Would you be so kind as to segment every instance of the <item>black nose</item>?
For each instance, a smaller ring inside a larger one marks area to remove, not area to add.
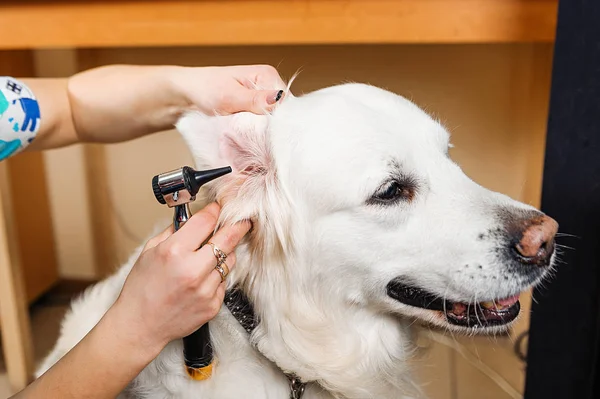
[[[532,217],[520,219],[511,223],[509,230],[513,239],[512,249],[514,250],[516,257],[522,264],[533,265],[543,267],[548,266],[555,247],[555,238],[558,228],[558,224],[554,219],[542,214],[538,214]]]

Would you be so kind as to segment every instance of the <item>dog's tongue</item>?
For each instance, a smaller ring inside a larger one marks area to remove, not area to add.
[[[508,308],[514,305],[519,299],[519,295],[518,294],[513,296],[493,301],[482,302],[481,304],[484,308],[489,309],[496,310],[500,310]]]
[[[519,295],[518,294],[511,297],[506,298],[502,299],[496,301],[496,303],[504,307],[512,306],[514,304],[518,301],[519,297]]]
[[[519,294],[510,297],[492,301],[481,302],[479,305],[486,309],[494,311],[500,311],[508,308],[514,305],[519,299]],[[474,304],[469,305],[465,303],[454,303],[451,312],[457,315],[465,314],[469,309],[471,307],[475,308]]]

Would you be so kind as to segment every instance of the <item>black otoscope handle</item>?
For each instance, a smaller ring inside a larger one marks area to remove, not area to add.
[[[187,372],[190,377],[196,380],[203,380],[209,378],[212,372],[213,350],[211,343],[209,326],[208,322],[190,335],[183,338],[184,354],[185,363]],[[175,232],[180,229],[190,217],[190,213],[188,204],[175,206],[175,213],[173,223]]]

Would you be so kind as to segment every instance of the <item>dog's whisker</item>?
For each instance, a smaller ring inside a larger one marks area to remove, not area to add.
[[[476,318],[478,322],[480,325],[484,325],[480,319],[478,313],[478,309],[483,313],[483,309],[482,309],[480,304],[477,301],[477,294],[474,295],[475,312]]]
[[[444,316],[446,319],[447,322],[448,314],[446,305],[447,299],[447,293],[450,285],[451,284],[447,283],[446,288],[443,295],[443,306]]]
[[[561,248],[561,249],[563,248],[572,250],[576,250],[576,248],[569,246],[561,244],[555,243],[555,245],[557,248]]]
[[[576,235],[565,233],[558,232],[557,234],[556,232],[556,237],[558,238],[563,237],[567,237],[580,239],[581,237]]]

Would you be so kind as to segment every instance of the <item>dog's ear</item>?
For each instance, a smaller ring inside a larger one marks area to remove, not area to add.
[[[189,113],[180,120],[176,126],[193,155],[197,168],[214,168],[231,166],[232,172],[206,185],[206,193],[209,201],[217,201],[221,206],[221,214],[219,224],[236,222],[242,220],[251,220],[253,224],[252,238],[255,242],[254,248],[266,256],[279,256],[290,248],[289,228],[291,221],[291,202],[278,181],[271,143],[269,139],[269,116],[244,113],[226,116],[208,116],[198,113]]]
[[[291,219],[289,213],[291,208],[289,199],[279,184],[269,136],[269,116],[244,113],[226,116],[208,116],[198,113],[189,113],[180,120],[176,126],[193,155],[197,168],[214,168],[231,166],[232,172],[206,185],[206,193],[209,201],[217,201],[221,206],[219,225],[250,219],[253,223],[252,239],[256,241],[253,249],[260,251],[263,256],[279,256],[290,248],[289,224]],[[276,219],[267,215],[277,215]]]
[[[191,152],[197,167],[207,169],[229,166],[233,168],[233,173],[227,177],[248,177],[264,172],[271,158],[267,134],[268,124],[268,116],[249,113],[242,113],[225,116],[208,116],[198,112],[191,112],[184,115],[178,122],[176,126]]]
[[[268,132],[268,116],[249,113],[241,113],[225,116],[208,116],[195,112],[184,115],[179,121],[176,126],[194,157],[195,165],[197,169],[208,169],[231,166],[233,172],[218,179],[207,185],[209,200],[216,200],[223,208],[222,213],[237,219],[254,217],[264,204],[264,197],[269,196],[269,190],[275,186],[275,173]]]

